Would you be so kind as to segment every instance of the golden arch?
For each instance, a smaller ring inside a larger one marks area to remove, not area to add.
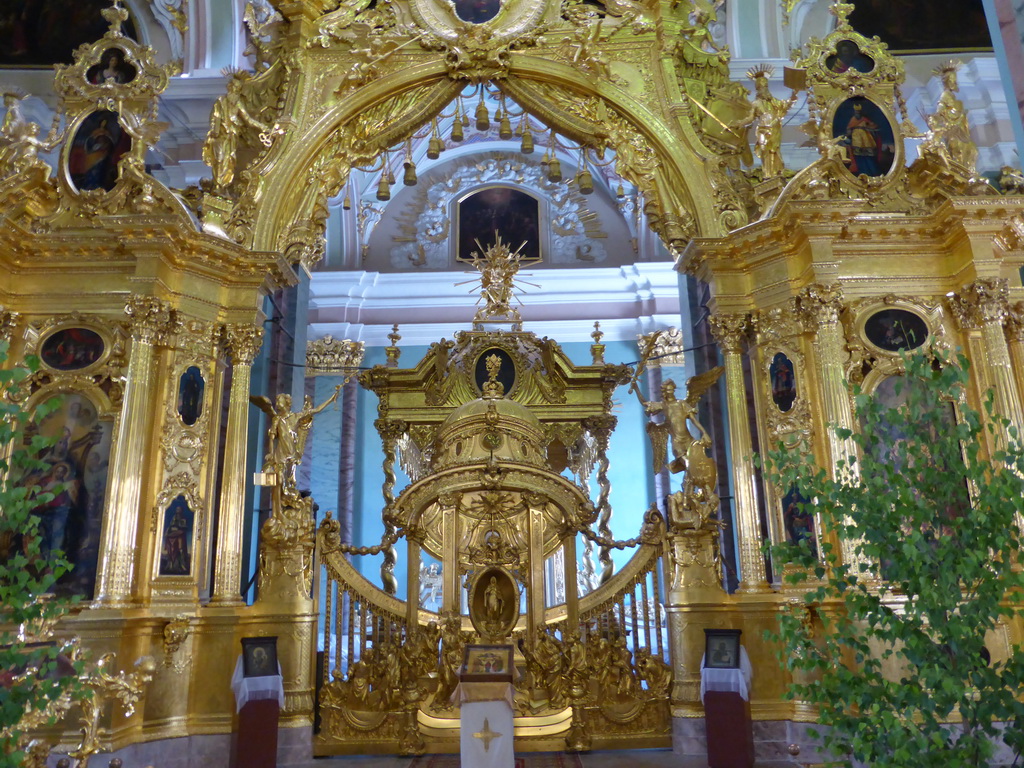
[[[309,241],[310,232],[321,232],[326,215],[326,199],[338,193],[353,166],[371,164],[380,152],[400,141],[438,114],[467,83],[450,78],[444,61],[436,60],[401,69],[356,89],[318,115],[313,110],[318,95],[307,92],[298,130],[291,130],[265,159],[251,170],[241,207],[253,231],[253,249],[287,251]],[[649,224],[670,248],[681,248],[691,237],[724,235],[709,174],[690,127],[671,122],[612,84],[592,81],[569,66],[544,59],[515,54],[506,77],[494,82],[511,98],[557,132],[585,145],[616,150],[621,174],[643,191]]]

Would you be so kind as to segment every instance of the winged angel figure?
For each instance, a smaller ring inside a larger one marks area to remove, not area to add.
[[[39,151],[51,151],[56,143],[37,138],[40,130],[38,125],[25,119],[21,107],[21,101],[25,98],[25,94],[14,90],[3,93],[3,100],[6,112],[3,122],[0,126],[0,179],[5,179],[21,171],[34,167],[49,168],[38,156]]]
[[[662,383],[662,401],[654,402],[645,400],[636,388],[637,396],[648,414],[662,413],[665,419],[660,423],[648,422],[647,430],[652,442],[654,457],[654,471],[658,472],[666,465],[668,444],[670,437],[674,459],[667,465],[672,473],[687,472],[687,487],[714,487],[717,481],[717,472],[714,461],[705,454],[711,443],[710,436],[697,418],[697,404],[706,391],[717,382],[723,371],[723,367],[719,366],[691,378],[687,381],[687,394],[684,400],[677,399],[675,393],[677,385],[671,378]],[[688,425],[692,423],[701,434],[695,438]]]

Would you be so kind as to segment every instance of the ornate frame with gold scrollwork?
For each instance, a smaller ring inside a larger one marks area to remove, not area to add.
[[[41,367],[54,377],[70,375],[86,375],[91,376],[105,366],[114,348],[114,334],[104,324],[96,322],[93,318],[76,313],[69,316],[49,321],[39,330],[32,346],[34,355],[39,359]],[[95,332],[102,339],[104,346],[103,352],[95,361],[84,367],[72,370],[61,370],[47,365],[41,354],[42,349],[48,339],[58,332],[74,328],[82,328]]]
[[[881,93],[863,88],[855,88],[840,96],[831,99],[827,107],[823,112],[822,120],[831,131],[836,114],[843,103],[852,98],[863,98],[869,101],[880,110],[889,122],[894,138],[894,151],[892,164],[886,173],[877,177],[864,177],[855,175],[841,162],[837,163],[843,178],[859,188],[871,187],[876,189],[887,186],[904,173],[905,149],[899,123],[891,106],[880,98]]]

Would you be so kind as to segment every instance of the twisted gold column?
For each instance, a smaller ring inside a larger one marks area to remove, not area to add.
[[[754,464],[741,355],[742,340],[748,325],[748,315],[730,315],[720,314],[710,317],[710,329],[721,347],[725,368],[730,446],[735,504],[735,518],[739,549],[740,589],[744,591],[768,591],[762,546],[762,537],[758,511]]]
[[[232,359],[232,374],[226,430],[226,439],[220,503],[212,601],[219,603],[241,603],[241,556],[245,513],[246,463],[248,412],[250,389],[251,366],[261,346],[263,331],[261,327],[248,325],[230,325],[225,327],[226,340]]]
[[[140,507],[149,440],[150,412],[157,404],[153,371],[155,360],[155,345],[164,341],[173,328],[173,311],[166,302],[152,297],[131,296],[124,309],[132,324],[132,343],[121,413],[110,464],[111,487],[101,536],[100,559],[97,578],[96,599],[98,603],[112,606],[128,604],[131,598],[136,550],[137,523],[141,516]]]
[[[608,414],[589,418],[584,421],[584,426],[595,438],[597,445],[597,478],[599,490],[599,496],[596,506],[599,512],[598,525],[598,534],[606,539],[612,539],[610,524],[612,513],[610,501],[611,482],[608,477],[609,462],[607,454],[611,434],[617,422],[617,418]],[[609,546],[601,545],[599,552],[599,561],[601,568],[599,583],[604,583],[612,577],[614,569]]]

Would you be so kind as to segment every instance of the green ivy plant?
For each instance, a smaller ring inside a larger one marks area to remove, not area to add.
[[[858,762],[877,768],[949,768],[989,766],[1001,740],[1018,758],[1024,746],[1024,655],[1016,645],[1006,654],[1005,624],[1020,620],[1024,581],[1019,562],[1024,511],[1024,459],[1015,429],[993,412],[991,395],[986,404],[987,420],[962,403],[968,380],[968,360],[938,359],[934,353],[905,355],[905,374],[895,388],[897,406],[856,390],[857,431],[839,430],[839,437],[856,445],[858,456],[840,460],[836,479],[783,447],[769,454],[766,473],[777,488],[798,490],[803,514],[817,514],[823,532],[819,555],[810,539],[772,547],[773,561],[788,582],[808,588],[780,617],[778,631],[767,634],[780,648],[780,659],[794,675],[787,697],[817,705],[825,746],[842,766]],[[842,563],[838,539],[852,543],[858,563]],[[987,454],[986,445],[1000,446]]]
[[[74,675],[75,667],[69,659],[70,643],[45,638],[55,622],[68,611],[69,601],[50,595],[53,585],[70,567],[62,553],[43,553],[36,510],[54,498],[54,493],[24,482],[36,470],[46,468],[39,456],[52,442],[28,427],[41,421],[60,405],[56,398],[31,409],[24,406],[25,386],[39,363],[31,358],[23,365],[0,369],[0,767],[19,766],[29,759],[26,753],[28,730],[54,721],[67,710],[72,700],[82,695]],[[0,366],[7,360],[7,343],[0,343]],[[33,434],[26,444],[25,434]]]

